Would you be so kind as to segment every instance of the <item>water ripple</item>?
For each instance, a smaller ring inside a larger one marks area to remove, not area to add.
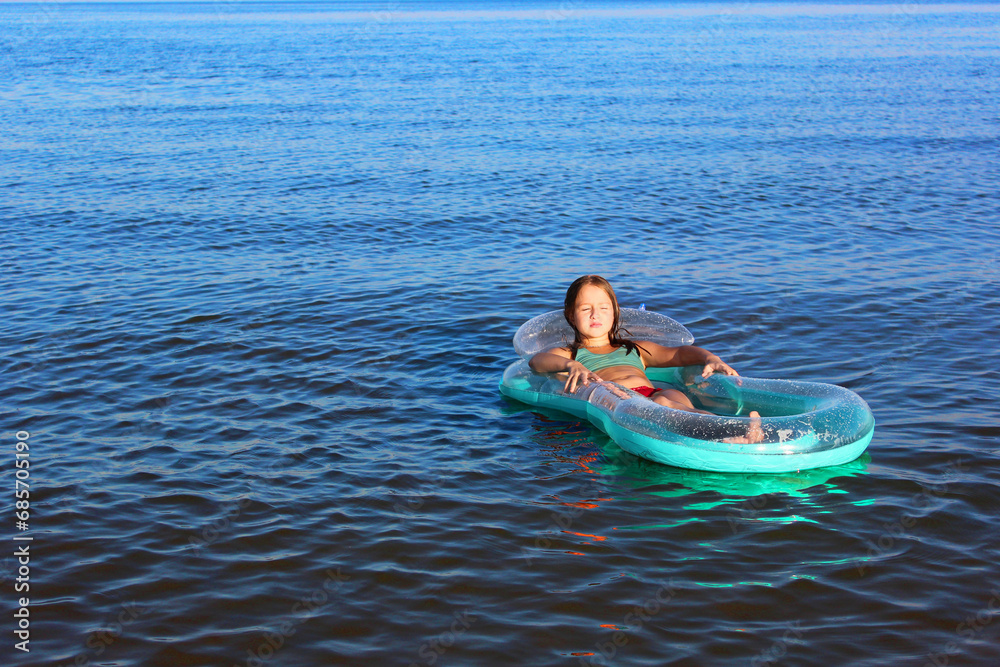
[[[959,624],[993,608],[1000,546],[991,527],[997,504],[997,203],[994,9],[949,4],[895,15],[889,7],[625,8],[561,7],[459,15],[453,7],[410,3],[400,7],[148,6],[0,8],[9,85],[1,177],[6,318],[0,324],[1,418],[9,432],[30,431],[34,615],[49,636],[37,653],[54,664],[113,662],[120,665],[381,664],[901,664],[906,661],[992,664],[993,624]],[[835,382],[861,393],[876,414],[876,436],[866,456],[846,466],[774,476],[718,474],[668,468],[628,455],[593,426],[499,398],[495,384],[512,355],[510,336],[527,317],[560,307],[566,285],[582,272],[607,275],[623,303],[671,314],[746,375]]]

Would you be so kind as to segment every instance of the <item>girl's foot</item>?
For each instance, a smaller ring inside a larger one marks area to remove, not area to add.
[[[726,438],[722,441],[731,444],[755,444],[763,441],[764,437],[764,433],[762,427],[762,421],[759,413],[755,411],[749,412],[750,421],[750,425],[748,430],[746,436]]]

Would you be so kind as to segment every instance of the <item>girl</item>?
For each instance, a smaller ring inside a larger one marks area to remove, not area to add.
[[[534,371],[543,373],[564,372],[568,374],[563,390],[570,393],[591,382],[618,384],[649,398],[659,404],[676,409],[710,414],[696,408],[683,392],[673,389],[655,389],[644,373],[646,366],[665,367],[704,365],[703,376],[707,377],[716,372],[734,376],[739,374],[714,354],[697,346],[665,347],[649,341],[634,341],[620,337],[620,309],[612,287],[608,281],[598,275],[586,275],[575,280],[567,290],[564,305],[564,316],[575,332],[575,340],[567,347],[559,347],[535,354],[528,363]],[[739,441],[759,442],[763,437],[758,413],[750,412],[751,424],[747,436]],[[611,384],[608,388],[624,398],[629,396]]]

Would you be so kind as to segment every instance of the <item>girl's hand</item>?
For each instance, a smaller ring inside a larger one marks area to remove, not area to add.
[[[738,376],[738,373],[734,369],[724,362],[717,355],[711,355],[706,361],[702,374],[705,379],[717,372],[727,375],[734,376]]]
[[[568,377],[564,385],[564,391],[568,393],[572,393],[576,391],[579,386],[587,386],[592,381],[598,382],[602,380],[598,375],[589,370],[581,363],[575,360],[569,360],[567,369]]]

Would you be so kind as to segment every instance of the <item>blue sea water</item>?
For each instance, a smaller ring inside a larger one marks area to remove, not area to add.
[[[0,4],[0,210],[4,318],[0,326],[0,446],[8,544],[2,551],[4,665],[81,665],[996,665],[1000,621],[998,263],[1000,192],[1000,6],[991,4],[606,3],[522,2]],[[788,475],[711,475],[635,459],[590,425],[504,400],[495,389],[520,322],[560,305],[567,284],[584,272],[610,278],[622,302],[672,315],[744,375],[837,383],[861,394],[878,423],[868,453],[849,465]],[[17,436],[29,444],[29,530],[16,530]],[[20,596],[30,597],[30,654],[15,648]],[[18,593],[17,547],[30,544],[30,591]]]

